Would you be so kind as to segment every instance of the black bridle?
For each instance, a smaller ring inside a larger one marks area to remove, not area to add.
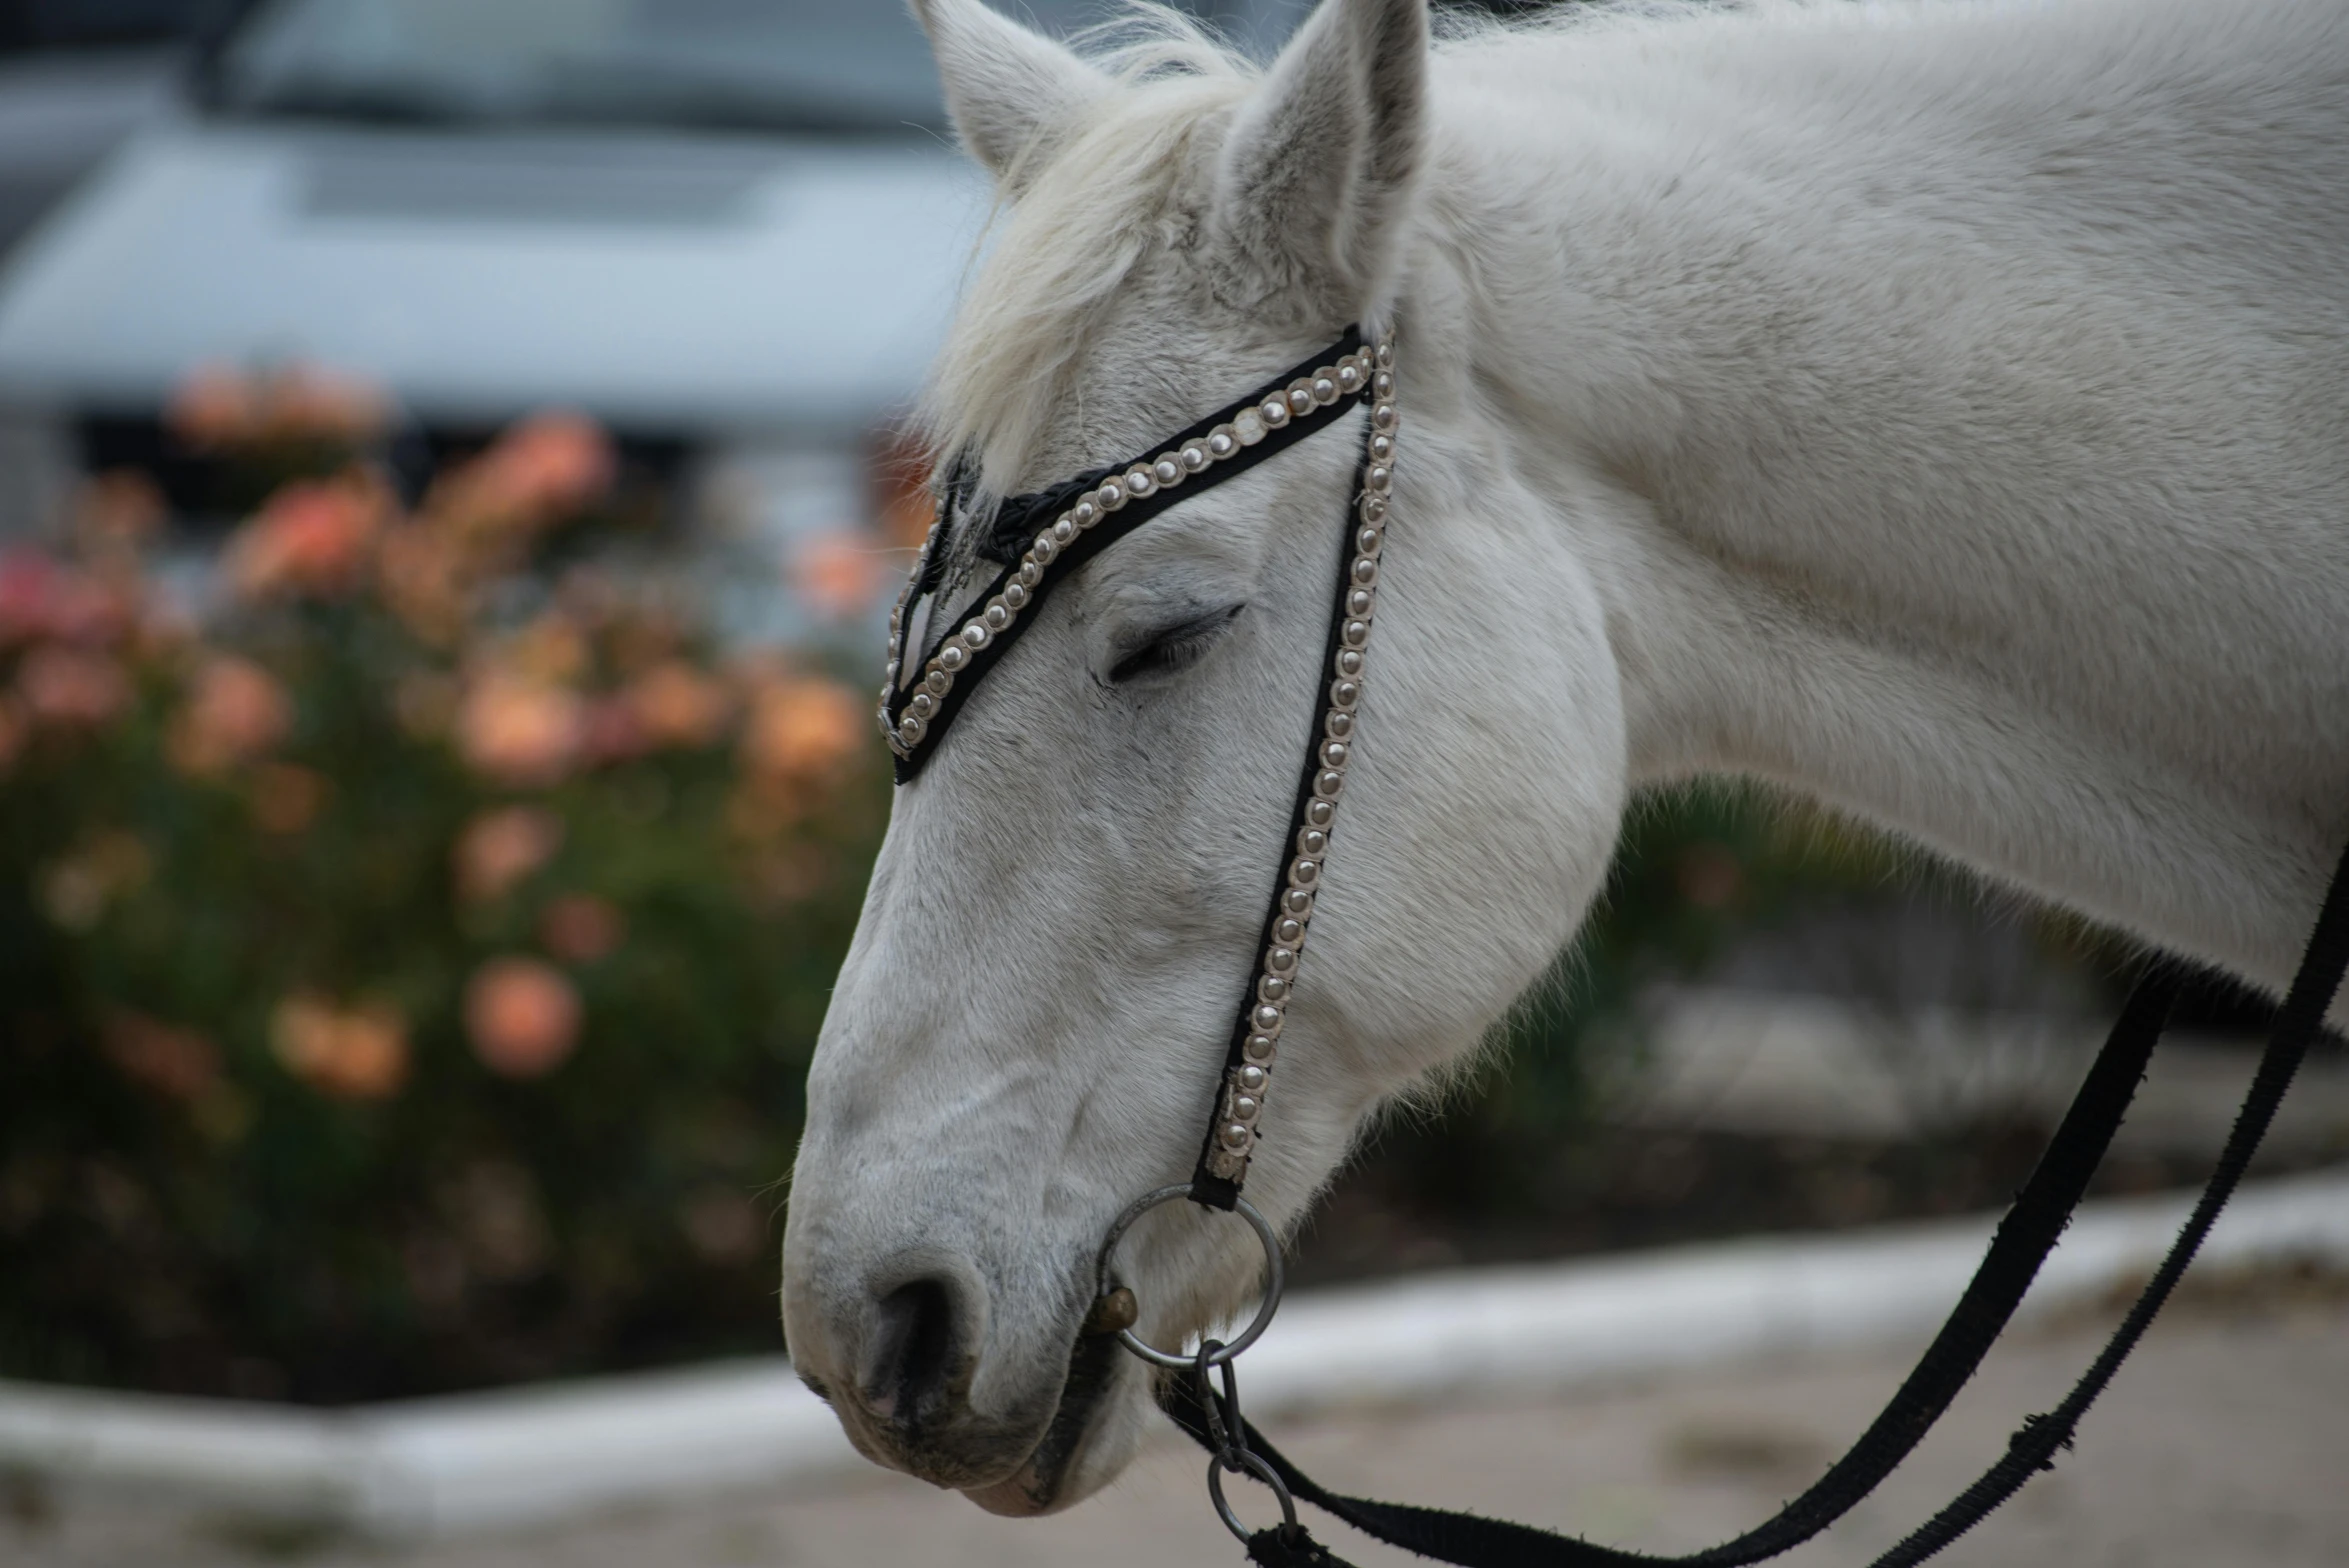
[[[1270,1445],[1239,1411],[1234,1359],[1266,1329],[1281,1297],[1278,1235],[1241,1193],[1349,761],[1387,518],[1397,420],[1392,339],[1368,351],[1352,329],[1332,348],[1178,435],[1160,452],[1003,502],[981,555],[1010,562],[977,595],[966,623],[935,638],[918,671],[904,670],[909,616],[926,597],[937,620],[946,572],[945,526],[965,486],[951,479],[911,580],[892,614],[887,678],[879,718],[903,785],[918,775],[975,685],[1024,629],[1045,592],[1097,552],[1191,494],[1243,472],[1365,403],[1372,413],[1349,502],[1324,671],[1329,684],[1310,743],[1259,961],[1230,1041],[1199,1163],[1190,1182],[1147,1193],[1116,1219],[1098,1256],[1099,1299],[1087,1331],[1117,1334],[1129,1350],[1163,1369],[1159,1402],[1210,1453],[1209,1486],[1218,1511],[1262,1568],[1346,1568],[1296,1521],[1295,1499],[1307,1500],[1379,1540],[1461,1568],[1736,1568],[1779,1556],[1840,1520],[1909,1455],[1979,1366],[2057,1243],[2134,1096],[2186,973],[2175,960],[2155,959],[2140,978],[2058,1129],[1945,1324],[1883,1412],[1818,1482],[1758,1527],[1707,1551],[1672,1557],[1625,1551],[1477,1515],[1355,1499],[1320,1487]],[[2349,969],[2349,855],[2334,874],[2305,953],[2213,1174],[2165,1259],[2087,1372],[2053,1411],[2027,1418],[2002,1456],[1953,1502],[1875,1562],[1874,1568],[1905,1568],[1936,1554],[2052,1464],[2184,1273],[2247,1168]],[[1188,1355],[1159,1350],[1131,1332],[1138,1308],[1111,1269],[1119,1239],[1149,1208],[1180,1199],[1243,1216],[1267,1251],[1267,1290],[1256,1317],[1230,1345],[1209,1338]],[[1284,1522],[1250,1533],[1223,1497],[1223,1476],[1245,1473],[1273,1488]]]

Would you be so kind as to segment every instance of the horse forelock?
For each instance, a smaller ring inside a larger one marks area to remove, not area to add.
[[[1017,197],[999,196],[990,247],[973,272],[921,400],[920,427],[933,464],[966,458],[978,501],[1001,496],[1033,454],[1050,413],[1070,397],[1080,351],[1151,248],[1165,243],[1196,131],[1246,94],[1261,72],[1257,63],[1169,6],[1134,0],[1118,20],[1083,36],[1101,47],[1090,58],[1119,84],[1090,107],[1082,120],[1034,147],[1008,180]]]

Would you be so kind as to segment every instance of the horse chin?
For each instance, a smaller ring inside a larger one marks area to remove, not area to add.
[[[964,1489],[964,1495],[990,1513],[1015,1517],[1040,1516],[1071,1507],[1115,1478],[1134,1454],[1151,1410],[1147,1378],[1124,1353],[1114,1336],[1100,1335],[1078,1341],[1059,1404],[1042,1438],[1013,1475],[989,1485]]]

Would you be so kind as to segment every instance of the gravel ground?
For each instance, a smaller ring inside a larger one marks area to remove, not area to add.
[[[2338,1568],[2349,1561],[2349,1293],[2338,1285],[2268,1279],[2229,1290],[2206,1287],[2160,1326],[2083,1429],[2078,1451],[1942,1560],[1954,1565],[2061,1565],[2065,1568]],[[0,1518],[0,1562],[27,1568],[202,1568],[276,1560],[333,1568],[861,1568],[879,1564],[927,1568],[1173,1568],[1241,1562],[1204,1500],[1199,1456],[1171,1441],[1152,1450],[1114,1491],[1054,1520],[1010,1522],[901,1478],[870,1471],[782,1494],[613,1516],[528,1535],[395,1548],[276,1533],[124,1496],[56,1497],[18,1487]],[[1689,1550],[1733,1535],[1802,1487],[1879,1406],[1906,1367],[1898,1357],[1872,1354],[1504,1406],[1357,1410],[1283,1428],[1288,1451],[1325,1479],[1354,1490],[1569,1526],[1604,1541],[1654,1550]],[[1829,1536],[1786,1560],[1813,1568],[1863,1564],[1953,1493],[1997,1453],[2020,1414],[2050,1405],[2099,1343],[2097,1322],[2041,1329],[2003,1347],[1911,1465]],[[1361,1567],[1420,1562],[1332,1529],[1323,1533]],[[1241,1502],[1253,1518],[1268,1506],[1260,1493]]]

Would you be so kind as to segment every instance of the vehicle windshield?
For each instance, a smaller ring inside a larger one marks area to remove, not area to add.
[[[751,129],[860,131],[941,127],[944,116],[928,49],[903,0],[266,0],[228,42],[214,65],[214,101],[232,111],[432,122],[652,123]],[[1027,0],[1019,9],[1045,29],[1064,35],[1110,15],[1110,0]]]

